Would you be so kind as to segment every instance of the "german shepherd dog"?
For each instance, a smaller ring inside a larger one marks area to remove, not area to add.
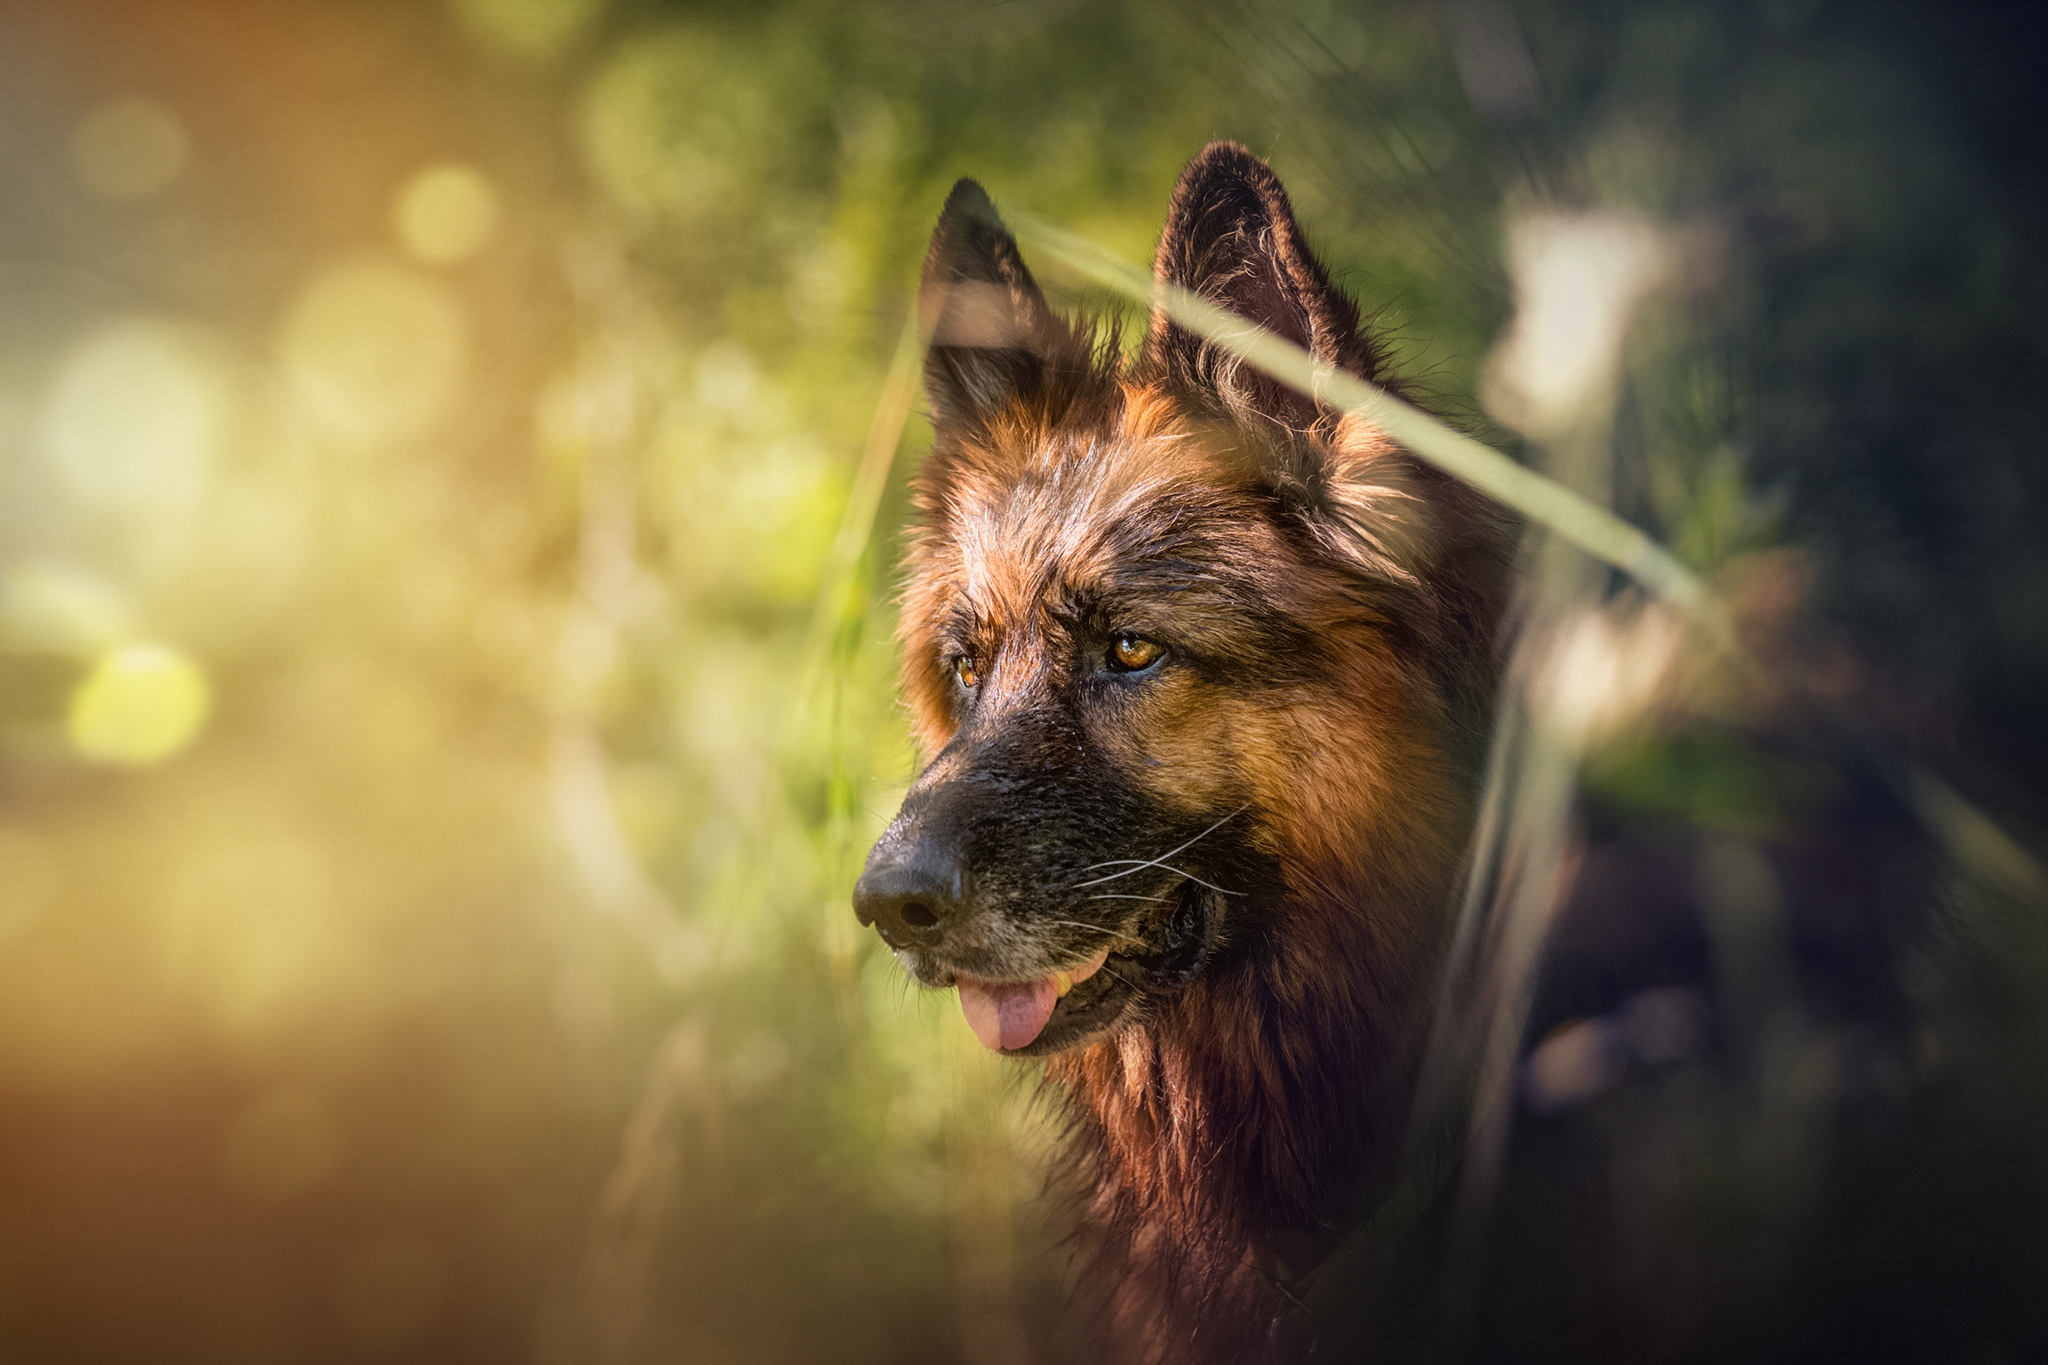
[[[1006,1055],[1040,1057],[1068,1100],[1084,1227],[1124,1350],[1140,1358],[1241,1360],[1258,1354],[1288,1275],[1315,1263],[1383,1194],[1403,1125],[1470,818],[1508,556],[1503,524],[1480,496],[1402,450],[1365,421],[1321,407],[1158,315],[1130,360],[1108,328],[1055,315],[981,187],[963,179],[945,204],[922,275],[932,341],[924,371],[936,442],[919,478],[902,618],[902,677],[928,763],[868,860],[854,903],[920,985],[955,990],[978,1038]],[[1382,348],[1307,246],[1276,175],[1239,145],[1214,143],[1182,173],[1157,252],[1155,274],[1301,346],[1318,361],[1398,390]]]

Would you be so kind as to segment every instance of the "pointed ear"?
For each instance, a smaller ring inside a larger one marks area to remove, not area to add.
[[[1155,261],[1155,280],[1180,286],[1305,349],[1319,361],[1374,379],[1378,363],[1369,343],[1360,336],[1357,307],[1330,283],[1325,269],[1306,246],[1282,184],[1266,164],[1235,143],[1216,142],[1191,161],[1178,181]],[[1213,397],[1234,415],[1258,414],[1291,427],[1306,428],[1319,416],[1313,400],[1249,367],[1155,312],[1146,345],[1151,369],[1181,391]]]
[[[920,302],[933,333],[925,364],[925,383],[935,425],[978,425],[1010,404],[1035,399],[1044,389],[1048,356],[1058,329],[1043,295],[1023,263],[1016,244],[983,189],[970,178],[956,183],[941,213],[923,270]]]

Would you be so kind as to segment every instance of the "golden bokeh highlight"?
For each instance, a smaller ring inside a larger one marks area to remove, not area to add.
[[[0,603],[0,640],[10,647],[43,650],[67,656],[94,656],[132,637],[134,608],[129,595],[102,575],[69,564],[31,563],[15,567],[6,577]]]
[[[173,836],[197,846],[181,855],[163,885],[155,888],[157,960],[163,980],[198,1007],[217,1029],[249,1037],[261,1037],[325,1010],[336,997],[366,990],[359,968],[363,923],[349,914],[331,857],[296,818],[246,797],[193,815]]]
[[[124,646],[109,652],[94,665],[72,695],[68,715],[68,733],[76,749],[88,759],[113,765],[143,766],[161,762],[187,746],[202,729],[211,706],[211,689],[205,672],[197,662],[171,646],[144,643]]]
[[[83,547],[113,569],[148,572],[173,565],[185,549],[216,464],[226,448],[234,415],[232,384],[225,366],[197,331],[158,319],[138,318],[115,322],[88,335],[64,361],[45,411],[40,434],[61,495],[70,502]]]
[[[316,279],[301,296],[287,320],[283,340],[283,360],[291,391],[318,434],[340,449],[362,450],[405,441],[427,434],[446,413],[457,393],[466,347],[463,319],[452,297],[435,281],[408,269],[376,260],[337,266]]]
[[[76,127],[71,146],[73,169],[80,184],[96,197],[113,202],[144,200],[169,188],[186,170],[191,150],[189,134],[174,112],[159,102],[145,98],[128,98],[106,104],[90,112]]]
[[[431,166],[415,174],[402,187],[393,206],[393,228],[412,257],[433,266],[455,264],[471,258],[490,241],[499,220],[498,195],[485,175],[469,166],[451,163]]]
[[[552,56],[591,24],[604,7],[604,0],[456,0],[455,11],[468,29],[489,47],[520,58],[541,58]]]

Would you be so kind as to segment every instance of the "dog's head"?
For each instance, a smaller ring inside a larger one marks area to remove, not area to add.
[[[1057,1052],[1129,1025],[1232,953],[1255,952],[1288,898],[1358,896],[1361,878],[1417,860],[1399,845],[1431,821],[1455,821],[1441,744],[1453,693],[1482,663],[1493,535],[1470,495],[1414,461],[1361,421],[1329,412],[1158,316],[1137,359],[1051,311],[981,188],[963,180],[945,206],[924,271],[925,300],[935,327],[925,375],[937,441],[918,482],[921,523],[909,560],[902,629],[904,686],[930,761],[870,856],[854,902],[922,985],[958,988],[968,1018],[986,1045],[1019,1055]],[[1377,351],[1302,239],[1279,181],[1243,148],[1217,143],[1183,173],[1157,256],[1157,273],[1338,366],[1385,383]]]

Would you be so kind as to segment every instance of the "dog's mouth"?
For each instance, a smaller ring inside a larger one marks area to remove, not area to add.
[[[955,977],[962,1011],[978,1040],[990,1050],[1013,1051],[1028,1047],[1039,1039],[1063,999],[1100,972],[1110,954],[1106,944],[1094,957],[1069,969],[1058,970],[1044,977],[1021,982],[995,981],[964,974]]]
[[[1211,947],[1218,915],[1217,894],[1190,887],[1149,942],[1128,937],[1129,947],[1104,946],[1085,959],[1033,978],[996,980],[960,973],[953,978],[967,1021],[982,1045],[1010,1056],[1041,1056],[1079,1046],[1128,1022],[1150,997],[1179,988],[1199,973]]]

